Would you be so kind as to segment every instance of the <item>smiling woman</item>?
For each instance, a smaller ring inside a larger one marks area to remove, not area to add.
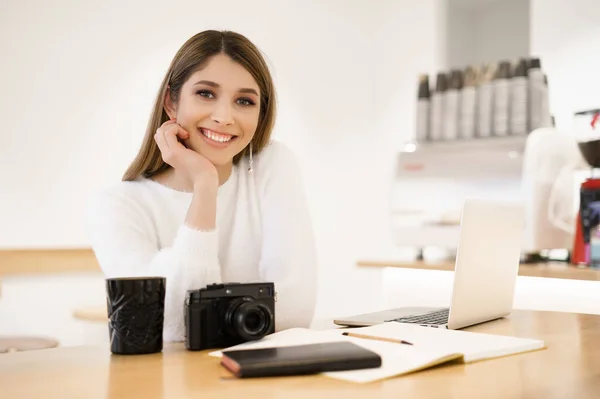
[[[122,179],[130,182],[141,175],[164,181],[168,180],[178,188],[190,191],[193,183],[171,169],[171,164],[164,159],[166,153],[160,147],[161,138],[177,137],[184,145],[176,148],[186,147],[193,151],[182,151],[181,155],[193,156],[192,152],[197,152],[212,163],[218,173],[220,185],[227,180],[231,167],[252,151],[257,155],[269,142],[276,115],[275,89],[269,70],[259,50],[245,37],[233,32],[222,32],[210,30],[199,33],[188,40],[176,54],[161,85],[140,151]],[[225,146],[225,151],[214,151],[210,145],[230,137],[236,137],[231,145]],[[208,138],[204,142],[199,138]]]
[[[166,340],[184,340],[183,304],[187,290],[202,288],[211,283],[264,281],[274,283],[277,292],[276,313],[276,329],[310,325],[314,312],[316,292],[316,253],[311,220],[306,201],[300,169],[291,151],[285,145],[270,140],[275,118],[275,92],[271,76],[261,53],[246,37],[233,32],[205,31],[190,38],[176,54],[160,87],[140,151],[119,182],[103,191],[90,206],[88,229],[95,254],[106,277],[167,276],[164,335]]]

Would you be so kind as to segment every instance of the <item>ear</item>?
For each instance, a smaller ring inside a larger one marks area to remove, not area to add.
[[[167,86],[167,90],[165,91],[165,95],[163,103],[164,108],[169,118],[174,119],[176,116],[176,107],[171,98],[171,90],[169,86]]]

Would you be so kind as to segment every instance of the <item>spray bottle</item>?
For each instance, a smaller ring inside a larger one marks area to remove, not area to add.
[[[493,78],[496,73],[497,67],[497,63],[488,63],[483,66],[480,76],[478,89],[477,90],[477,110],[476,137],[484,138],[492,136],[493,116]]]
[[[494,97],[493,112],[493,135],[498,136],[504,136],[508,135],[509,129],[509,110],[510,88],[510,62],[506,61],[502,61],[499,65],[493,84]]]
[[[545,76],[541,69],[541,62],[539,58],[531,59],[528,71],[529,89],[529,127],[530,131],[543,127],[544,112],[544,108],[547,108],[547,94],[548,94]]]
[[[510,109],[509,113],[510,121],[510,135],[525,135],[529,133],[528,105],[529,92],[527,70],[527,61],[524,59],[520,59],[515,66],[513,75],[510,81]]]
[[[438,72],[436,79],[436,88],[431,97],[431,109],[430,140],[435,141],[440,141],[443,137],[443,119],[444,112],[443,108],[444,104],[444,94],[448,85],[446,73]]]
[[[420,74],[419,79],[417,104],[416,127],[416,142],[424,142],[430,139],[430,110],[431,96],[429,82],[429,78],[427,74]]]
[[[472,139],[475,138],[477,94],[477,90],[476,88],[478,76],[478,69],[473,66],[469,66],[465,69],[464,76],[464,83],[460,97],[459,132],[459,137],[463,139]]]
[[[443,139],[447,141],[452,141],[458,139],[458,130],[459,126],[458,124],[460,100],[460,95],[463,84],[462,72],[459,70],[452,70],[450,74],[450,80],[448,90],[446,90],[444,97],[443,113],[444,117],[443,124]]]

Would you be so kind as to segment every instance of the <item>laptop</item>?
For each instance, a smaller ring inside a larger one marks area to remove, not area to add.
[[[351,327],[364,327],[391,321],[416,324],[428,327],[458,329],[501,318],[512,313],[515,286],[520,262],[522,241],[524,226],[524,207],[522,203],[487,199],[467,198],[464,203],[461,218],[455,265],[453,291],[449,308],[413,307],[399,308],[335,319],[334,324]]]

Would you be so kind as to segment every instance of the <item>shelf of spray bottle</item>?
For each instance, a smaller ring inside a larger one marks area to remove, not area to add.
[[[470,65],[463,68],[437,72],[435,85],[431,88],[429,76],[425,73],[419,76],[415,141],[406,146],[403,152],[412,152],[421,149],[429,149],[449,151],[475,150],[508,151],[522,152],[529,133],[537,129],[554,125],[548,106],[548,79],[541,69],[540,58],[518,58],[515,63],[508,60],[486,63],[480,66]]]

